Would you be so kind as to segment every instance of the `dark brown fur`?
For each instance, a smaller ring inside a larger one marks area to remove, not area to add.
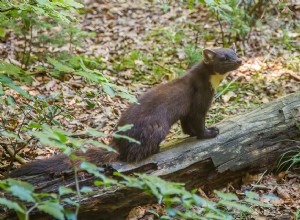
[[[98,149],[90,149],[85,157],[89,161],[99,165],[118,160],[129,162],[139,161],[159,151],[159,145],[164,139],[170,128],[176,121],[180,120],[183,131],[191,136],[196,136],[200,139],[205,138],[214,138],[219,132],[216,127],[205,128],[205,117],[213,99],[214,91],[210,82],[211,77],[216,73],[223,74],[236,69],[241,65],[241,60],[237,58],[235,52],[231,49],[215,49],[209,50],[205,49],[203,55],[204,61],[197,64],[182,77],[165,84],[158,85],[139,97],[138,104],[133,104],[123,113],[118,125],[119,126],[130,124],[134,125],[131,129],[124,132],[120,132],[120,134],[128,136],[140,142],[139,144],[124,139],[114,138],[112,141],[111,146],[117,150],[119,154],[108,152]],[[12,176],[18,176],[35,172],[34,170],[42,172],[49,171],[62,171],[71,168],[72,164],[68,157],[61,155],[42,161],[38,161],[30,164],[14,172]]]

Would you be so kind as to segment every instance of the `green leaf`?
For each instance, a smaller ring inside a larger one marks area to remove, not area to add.
[[[17,66],[13,64],[8,63],[3,61],[0,61],[0,73],[5,73],[9,75],[19,76],[20,72],[21,74],[22,69]]]
[[[64,212],[67,220],[77,220],[78,219],[76,213],[72,211],[68,210],[64,210],[66,211]]]
[[[61,72],[64,72],[69,73],[74,72],[74,69],[71,68],[67,66],[56,60],[49,57],[47,59],[49,63],[53,65],[55,69]]]
[[[111,87],[104,83],[101,84],[104,91],[106,93],[110,96],[113,96],[111,97],[115,96],[115,92],[114,91]]]
[[[245,201],[250,204],[257,206],[262,207],[272,208],[274,206],[270,204],[269,204],[256,200],[250,198],[246,198]]]
[[[234,11],[233,10],[230,6],[226,4],[223,4],[221,5],[222,9],[226,10],[230,12]]]
[[[0,96],[4,95],[5,93],[1,84],[0,85]]]
[[[87,127],[87,133],[93,136],[94,137],[107,137],[108,135],[103,132],[97,130],[89,127],[88,129]]]
[[[60,196],[66,195],[69,194],[75,194],[77,193],[70,188],[64,187],[65,186],[60,186],[58,191]]]
[[[47,6],[48,5],[49,7],[50,3],[48,0],[36,0],[38,4]]]
[[[56,134],[56,135],[62,143],[66,143],[68,141],[68,137],[62,133],[56,130],[55,129],[53,133]]]
[[[0,77],[0,83],[4,84],[3,85],[8,87],[16,91],[24,97],[28,99],[33,99],[30,95],[18,86],[14,84],[12,80],[10,78],[6,77]]]
[[[15,196],[24,201],[31,202],[35,202],[35,200],[32,196],[32,191],[29,190],[25,188],[20,186],[21,185],[15,185],[11,186],[8,190],[9,191]]]
[[[217,204],[225,205],[223,206],[235,208],[240,211],[250,213],[254,212],[253,211],[250,207],[247,206],[236,202],[226,200],[222,200]]]
[[[250,191],[246,191],[245,193],[246,197],[253,199],[259,199],[259,195],[257,193]]]
[[[63,207],[58,203],[56,202],[46,201],[36,207],[40,210],[52,216],[57,219],[62,220],[64,220]]]
[[[80,190],[81,193],[89,193],[93,192],[93,189],[91,187],[83,186]]]
[[[134,125],[132,124],[127,124],[123,126],[120,126],[117,128],[119,133],[121,130],[123,132],[131,129]]]
[[[13,209],[15,211],[19,213],[24,213],[25,215],[26,211],[27,210],[22,209],[19,205],[18,203],[11,201],[5,198],[0,198],[0,204],[5,206],[9,208],[9,209]]]
[[[159,214],[153,210],[147,210],[146,213],[149,213],[155,215],[157,217],[159,217]]]
[[[24,142],[23,140],[19,138],[19,136],[14,133],[5,131],[1,132],[0,133],[0,134],[6,137],[13,138],[15,138],[17,141]]]
[[[126,99],[133,103],[137,103],[138,102],[137,98],[133,95],[126,93],[122,92],[118,92],[117,95],[118,95],[122,98]]]
[[[12,96],[8,96],[5,100],[8,106],[9,105],[15,107],[16,106],[14,98]]]
[[[237,201],[239,200],[237,196],[235,194],[231,193],[225,193],[218,191],[214,191],[217,195],[219,197],[225,200],[232,201]]]
[[[75,8],[83,8],[84,6],[83,5],[72,0],[64,0],[64,3]]]
[[[41,125],[37,123],[31,122],[28,126],[28,128],[32,128],[30,129],[35,128],[42,129],[42,125]]]
[[[89,144],[96,147],[99,147],[106,150],[110,152],[116,152],[116,150],[109,146],[102,143],[101,142],[89,139],[84,142],[87,144]]]
[[[103,168],[99,167],[98,167],[95,165],[91,163],[83,161],[80,166],[81,169],[84,170],[85,170],[90,173],[95,175],[96,177],[99,173],[99,172],[103,171]]]
[[[128,140],[130,142],[140,144],[140,142],[132,138],[125,135],[115,134],[113,134],[113,137],[118,138],[120,138]]]
[[[63,201],[62,202],[66,203],[70,205],[72,205],[78,207],[79,206],[79,202],[78,204],[77,202],[72,200],[69,198],[65,198],[61,200]]]
[[[5,29],[1,28],[0,29],[0,38],[4,38],[6,34]]]

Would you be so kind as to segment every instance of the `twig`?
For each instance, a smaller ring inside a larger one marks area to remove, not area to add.
[[[24,113],[24,111],[22,108],[20,109],[24,115],[24,117],[21,123],[17,132],[17,134],[20,138],[20,133],[23,126],[25,122],[26,117],[27,115],[25,111]]]
[[[12,158],[14,157],[16,161],[17,161],[21,164],[26,164],[27,162],[27,161],[17,154],[15,154],[14,150],[9,147],[8,144],[0,143],[0,144],[2,147],[10,156]]]
[[[292,77],[298,81],[300,81],[300,75],[296,74],[292,72],[288,71],[287,73]]]
[[[169,72],[175,75],[176,76],[177,75],[173,70],[169,69],[157,62],[155,62],[153,63],[159,66]]]
[[[222,38],[223,46],[225,46],[225,38],[222,24],[221,23],[220,16],[219,18],[219,13],[220,12],[216,11],[216,16],[221,30]]]
[[[232,83],[233,83],[238,79],[240,78],[238,77],[235,78],[229,82],[227,86],[225,87],[227,88],[225,88],[220,92],[215,95],[213,99],[213,102],[215,102],[215,100],[219,98],[222,94],[223,95],[224,92],[229,88]]]
[[[74,173],[76,190],[77,194],[78,204],[80,203],[81,196],[79,184],[78,180],[78,176],[77,171],[78,173],[78,169],[75,165],[74,167]],[[80,205],[76,206],[75,216],[78,216],[79,210],[79,206]]]
[[[24,33],[24,48],[23,52],[22,63],[21,67],[23,68],[23,64],[24,64],[26,68],[25,59],[27,44],[27,42],[26,33]]]
[[[32,51],[32,40],[33,26],[31,20],[30,23],[30,36],[29,47],[29,51],[27,55],[27,59],[25,65],[26,70],[27,68],[30,60],[30,56]]]
[[[249,16],[253,16],[252,15],[255,11],[256,9],[262,5],[262,0],[260,0],[257,2],[258,3],[254,5],[254,6],[249,13]]]
[[[16,8],[15,7],[11,7],[11,8],[4,9],[0,9],[0,12],[6,12],[11,10],[15,10]]]
[[[69,54],[72,54],[72,47],[73,33],[71,29],[70,33],[69,44]]]

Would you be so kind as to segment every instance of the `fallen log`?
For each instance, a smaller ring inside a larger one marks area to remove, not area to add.
[[[208,140],[197,140],[194,138],[190,138],[169,148],[163,150],[159,153],[139,163],[133,164],[113,163],[111,168],[125,174],[130,174],[138,172],[144,172],[149,174],[156,175],[168,180],[185,183],[187,189],[190,189],[201,186],[212,187],[219,187],[229,182],[227,181],[240,180],[247,172],[259,172],[267,169],[272,170],[278,161],[278,158],[284,153],[299,147],[300,135],[299,124],[300,126],[300,93],[295,93],[263,105],[256,109],[238,116],[232,117],[222,122],[217,125],[220,130],[220,134],[216,138]],[[124,219],[132,207],[152,202],[155,202],[154,198],[136,189],[128,188],[114,188],[113,190],[99,189],[95,195],[81,199],[81,203],[79,219],[86,219],[90,218],[103,219]],[[59,186],[64,185],[70,187],[75,187],[74,179],[72,174],[61,177],[61,175],[51,177],[47,174],[43,174],[36,176],[29,176],[23,177],[20,179],[30,182],[36,187],[37,191],[56,192]],[[81,185],[91,186],[95,178],[88,176],[80,181]],[[37,212],[34,219],[44,219],[46,217]]]

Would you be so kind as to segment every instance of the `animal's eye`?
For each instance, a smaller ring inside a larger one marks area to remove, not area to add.
[[[223,61],[227,61],[228,60],[228,56],[224,55],[226,56],[224,56],[220,59]]]

